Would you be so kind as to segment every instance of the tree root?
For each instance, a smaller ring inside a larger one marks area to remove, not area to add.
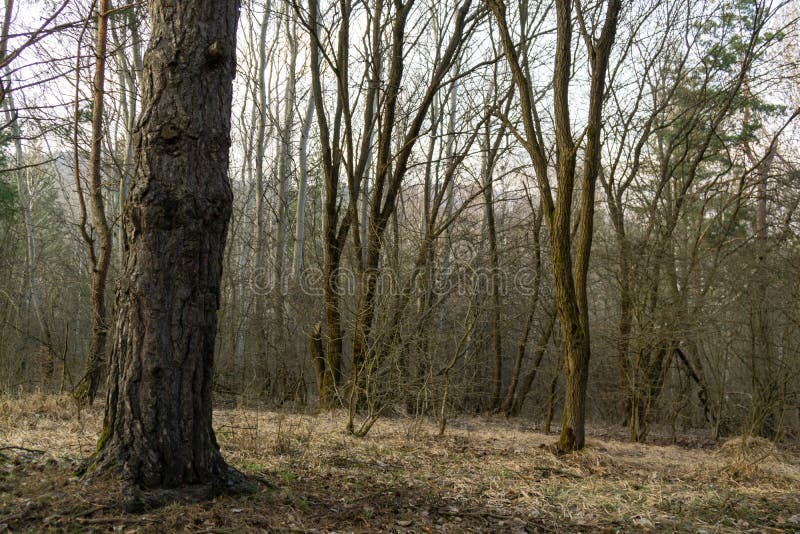
[[[100,452],[85,460],[75,472],[82,480],[85,485],[99,484],[103,481],[118,480],[122,485],[122,494],[119,504],[121,509],[128,513],[141,513],[173,504],[189,504],[207,501],[222,495],[233,496],[256,493],[262,485],[272,489],[278,487],[262,477],[251,477],[221,461],[218,472],[201,483],[181,485],[174,487],[149,487],[138,480],[123,460],[113,457],[109,457]]]
[[[207,501],[222,495],[233,496],[251,494],[258,491],[260,480],[250,478],[234,468],[227,466],[227,472],[211,481],[203,484],[188,485],[175,488],[143,488],[133,483],[128,483],[125,494],[125,498],[122,504],[126,513],[140,513],[173,504],[192,504]]]

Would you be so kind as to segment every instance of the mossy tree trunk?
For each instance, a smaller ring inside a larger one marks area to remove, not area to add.
[[[550,236],[556,306],[561,329],[565,377],[565,398],[561,432],[558,444],[559,451],[569,452],[583,448],[585,444],[585,417],[589,362],[591,351],[587,287],[588,271],[592,242],[596,184],[600,170],[601,154],[602,107],[605,97],[605,85],[611,48],[615,40],[618,18],[622,5],[621,0],[609,0],[595,5],[597,10],[590,20],[596,23],[587,27],[581,2],[558,0],[554,3],[556,18],[556,36],[552,83],[553,91],[553,121],[556,153],[555,164],[557,188],[555,199],[550,182],[550,165],[528,64],[528,52],[525,48],[519,49],[511,33],[505,1],[487,0],[486,4],[496,21],[502,47],[518,93],[523,130],[520,137],[532,163]],[[573,28],[576,24],[587,49],[590,71],[589,103],[585,131],[577,140],[573,134],[569,97],[573,68]],[[577,175],[577,153],[581,144],[583,149],[582,174],[580,178],[580,209],[577,221],[573,220],[572,211]],[[527,35],[526,17],[520,17],[520,35]],[[572,226],[575,221],[578,225],[574,248]]]

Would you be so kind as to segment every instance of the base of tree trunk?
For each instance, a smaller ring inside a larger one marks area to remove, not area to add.
[[[557,443],[557,448],[560,453],[570,453],[578,450],[575,434],[572,428],[568,426],[564,426]]]
[[[120,507],[127,513],[140,513],[172,504],[188,504],[206,501],[222,495],[243,495],[255,493],[259,488],[259,483],[270,488],[276,487],[265,479],[249,477],[236,469],[226,464],[220,455],[215,465],[213,473],[200,483],[190,483],[172,488],[149,487],[141,482],[141,476],[134,473],[130,465],[118,455],[107,454],[111,451],[102,451],[86,460],[75,474],[82,477],[84,484],[92,484],[111,479],[117,479],[123,486]]]
[[[221,495],[239,495],[256,493],[258,485],[249,481],[243,476],[241,481],[233,483],[229,480],[218,483],[211,483],[172,489],[165,489],[143,490],[137,486],[131,485],[122,504],[126,513],[141,513],[174,504],[193,504],[210,500]]]

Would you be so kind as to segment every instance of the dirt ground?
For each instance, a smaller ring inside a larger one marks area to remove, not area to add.
[[[432,422],[411,419],[381,419],[365,439],[346,435],[344,413],[306,415],[244,409],[215,410],[217,436],[227,460],[241,471],[269,482],[250,494],[189,504],[172,504],[138,514],[126,513],[120,502],[121,488],[113,481],[88,485],[73,475],[74,468],[93,451],[102,413],[100,406],[79,414],[70,399],[36,395],[21,398],[0,397],[0,532],[54,531],[87,532],[447,532],[800,532],[800,449],[775,446],[767,441],[736,438],[720,445],[686,437],[683,446],[629,444],[619,432],[592,428],[585,452],[561,457],[550,452],[556,437],[535,431],[529,422],[465,418],[452,421],[441,438]]]

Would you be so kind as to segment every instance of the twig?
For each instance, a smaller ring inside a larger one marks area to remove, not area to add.
[[[487,519],[488,518],[499,520],[510,520],[515,518],[515,516],[505,515],[486,511],[484,512],[479,511],[475,512],[471,511],[452,511],[445,509],[440,509],[436,512],[440,515],[454,517],[471,517]]]
[[[109,517],[87,518],[77,518],[77,522],[84,524],[92,524],[115,523],[134,523],[138,522],[151,523],[155,521],[149,518],[135,517],[111,516]]]
[[[108,506],[102,505],[97,505],[84,511],[79,513],[75,514],[75,517],[80,517],[94,514],[95,513],[109,508]]]
[[[245,474],[240,471],[238,472],[243,475],[247,479],[251,479],[261,483],[269,489],[273,490],[278,489],[278,486],[273,482],[268,479],[267,478],[257,474]]]
[[[43,454],[47,451],[25,448],[26,447],[14,446],[2,446],[4,447],[0,447],[0,451],[7,450],[18,450],[27,452],[33,454]]]

